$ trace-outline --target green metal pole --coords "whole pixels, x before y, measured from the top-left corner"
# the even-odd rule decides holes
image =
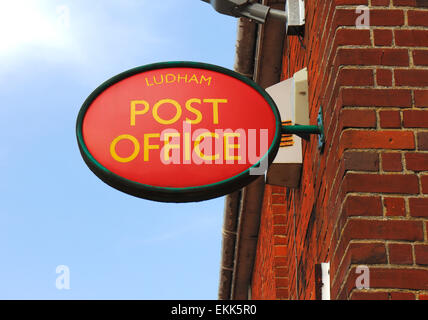
[[[289,126],[282,126],[282,134],[322,134],[322,131],[320,127],[315,125],[291,125]]]
[[[299,136],[304,139],[308,139],[310,134],[318,134],[318,146],[322,154],[324,148],[325,142],[324,127],[323,120],[322,107],[321,106],[318,114],[317,121],[318,125],[282,125],[281,130],[281,134],[295,134]]]

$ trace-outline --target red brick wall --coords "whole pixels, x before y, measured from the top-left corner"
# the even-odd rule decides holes
[[[288,249],[284,266],[288,268],[289,299],[315,299],[315,283],[314,268],[317,263],[331,262],[331,299],[426,299],[428,295],[428,139],[428,108],[428,3],[420,0],[306,0],[306,34],[303,47],[296,37],[287,37],[284,51],[283,78],[288,78],[304,67],[308,67],[310,113],[311,123],[315,125],[319,107],[323,107],[326,141],[324,153],[318,152],[316,135],[303,145],[304,163],[301,188],[285,190],[283,235]],[[262,213],[258,250],[253,277],[253,298],[273,298],[274,287],[267,293],[260,289],[273,283],[272,274],[265,268],[271,268],[273,228],[269,199],[265,199],[265,207]],[[359,5],[370,5],[370,30],[356,29],[355,22],[358,16],[355,9]],[[356,267],[360,265],[368,265],[370,273],[370,289],[356,289]]]
[[[254,267],[252,281],[252,299],[257,300],[265,299],[269,300],[284,299],[288,299],[288,281],[287,254],[285,220],[285,197],[284,188],[271,186],[267,186],[265,191],[257,251]]]

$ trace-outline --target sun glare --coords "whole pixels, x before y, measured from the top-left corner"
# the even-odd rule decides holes
[[[34,1],[26,1],[0,0],[0,55],[9,54],[17,50],[23,49],[27,45],[38,45],[52,47],[60,46],[64,44],[64,30],[67,26],[66,8],[56,7],[51,10],[47,10],[39,5]]]

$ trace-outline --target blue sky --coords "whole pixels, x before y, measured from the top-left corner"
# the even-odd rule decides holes
[[[101,83],[124,70],[155,62],[179,60],[200,61],[233,69],[237,19],[218,14],[209,5],[198,0],[140,0],[4,1],[0,2],[0,128],[3,139],[0,154],[1,181],[0,188],[0,299],[217,299],[224,198],[199,203],[181,204],[165,204],[138,199],[111,188],[98,179],[86,166],[80,156],[75,136],[75,121],[82,102]],[[57,265],[67,265],[70,271],[70,290],[58,290],[55,285]]]

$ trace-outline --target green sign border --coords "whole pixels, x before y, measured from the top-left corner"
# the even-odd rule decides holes
[[[96,176],[109,185],[121,191],[140,198],[163,202],[193,202],[207,200],[225,195],[243,187],[259,177],[258,175],[250,175],[250,170],[259,166],[259,164],[267,158],[269,166],[278,152],[281,136],[281,120],[279,112],[275,103],[268,93],[252,80],[234,71],[215,65],[197,62],[183,61],[175,61],[171,62],[164,62],[151,64],[134,68],[121,73],[104,82],[90,94],[83,104],[79,112],[77,119],[76,128],[77,140],[80,152],[86,164]],[[266,154],[259,161],[250,168],[243,172],[230,178],[211,184],[195,187],[178,188],[168,187],[160,187],[143,184],[124,178],[112,172],[99,163],[90,153],[84,141],[82,132],[83,120],[86,113],[93,101],[103,92],[108,88],[118,82],[134,75],[152,70],[172,68],[178,67],[203,69],[225,74],[235,78],[243,82],[251,87],[263,96],[270,106],[276,119],[276,131],[274,139]]]

